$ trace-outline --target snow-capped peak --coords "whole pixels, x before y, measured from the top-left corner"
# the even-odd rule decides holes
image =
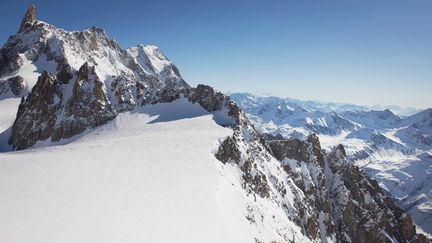
[[[150,61],[156,72],[158,72],[158,73],[162,72],[165,67],[168,66],[172,64],[170,60],[163,54],[157,46],[151,45],[139,45],[138,48],[143,50],[144,52],[150,60]]]
[[[25,241],[22,236],[32,238],[37,230],[36,241],[51,242],[67,239],[78,241],[125,241],[125,235],[138,235],[141,241],[164,241],[167,226],[171,236],[182,242],[276,242],[363,242],[367,241],[382,242],[391,240],[424,242],[424,236],[417,234],[410,218],[384,195],[378,185],[363,175],[358,168],[347,163],[344,148],[340,145],[327,155],[322,149],[317,135],[309,135],[305,141],[266,138],[266,134],[259,134],[249,119],[230,98],[205,85],[192,88],[182,79],[178,70],[156,46],[139,46],[124,50],[101,29],[93,27],[88,30],[69,32],[35,20],[34,6],[26,16],[25,26],[20,33],[10,38],[0,52],[0,76],[9,78],[0,82],[0,92],[11,92],[16,96],[23,95],[14,122],[9,129],[0,135],[2,146],[6,135],[11,150],[35,147],[27,153],[11,151],[7,155],[0,154],[1,192],[7,198],[0,201],[1,218],[0,233],[8,241]],[[338,115],[305,110],[292,102],[273,99],[262,114],[277,115],[279,122],[293,114],[303,116],[297,123],[326,131],[330,127],[357,129],[356,125]],[[100,225],[107,221],[111,227],[94,229],[81,222]],[[22,70],[28,65],[34,73],[40,73],[36,79]],[[25,81],[28,94],[16,92]],[[78,216],[84,207],[86,214],[77,221],[69,215]],[[229,229],[240,236],[238,240],[225,233]],[[123,231],[111,232],[121,220]],[[47,146],[45,155],[40,156],[38,146]],[[43,176],[33,176],[34,168],[40,168]],[[148,238],[148,233],[155,229],[160,235]],[[67,144],[51,150],[50,144]],[[92,169],[79,170],[81,162]],[[58,220],[72,222],[65,227]],[[70,228],[81,234],[65,232]],[[84,184],[86,188],[76,190],[78,185]],[[187,183],[181,183],[186,178],[193,178]],[[224,225],[224,231],[217,230],[220,225]],[[42,219],[49,224],[37,224]],[[57,174],[65,170],[67,176]],[[166,183],[154,183],[155,179]],[[15,163],[24,160],[29,163]],[[99,238],[102,231],[105,237]]]
[[[31,6],[24,17],[22,29],[15,36],[11,36],[1,49],[0,64],[2,68],[0,72],[0,99],[13,96],[19,96],[28,94],[36,82],[39,75],[45,70],[51,73],[56,74],[66,68],[72,73],[78,71],[83,64],[87,62],[91,66],[95,66],[95,72],[106,86],[109,98],[115,95],[110,92],[111,87],[115,86],[119,79],[135,82],[138,80],[145,81],[143,88],[161,89],[165,87],[184,88],[189,86],[182,78],[177,68],[156,46],[148,45],[142,45],[124,50],[101,28],[93,27],[83,31],[67,31],[36,19],[35,8]],[[13,82],[7,79],[19,77],[23,80],[22,91],[13,93],[11,86]]]

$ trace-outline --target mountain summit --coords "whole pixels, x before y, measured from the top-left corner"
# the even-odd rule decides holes
[[[258,132],[244,112],[228,97],[206,85],[191,87],[183,80],[177,67],[155,46],[140,45],[124,50],[101,29],[95,27],[82,31],[67,31],[35,19],[34,6],[29,8],[19,32],[10,38],[0,50],[0,108],[14,103],[9,101],[20,100],[14,122],[0,134],[0,146],[7,140],[10,146],[8,153],[0,153],[0,237],[6,242],[57,242],[61,241],[98,242],[359,242],[426,242],[425,236],[418,234],[411,218],[384,193],[377,183],[366,176],[355,166],[349,163],[343,146],[339,145],[325,152],[316,134],[309,134],[305,140],[287,139]],[[289,108],[278,109],[281,115],[289,113]]]
[[[120,112],[133,109],[137,105],[147,104],[159,99],[162,91],[171,89],[178,90],[190,87],[182,78],[176,66],[155,46],[139,46],[124,50],[101,29],[94,27],[84,31],[77,31],[69,32],[35,19],[35,7],[31,5],[24,18],[18,34],[9,38],[7,43],[0,51],[0,63],[2,67],[0,74],[6,81],[0,85],[0,98],[28,95],[21,103],[18,116],[14,124],[9,142],[14,148],[21,149],[29,147],[38,141],[50,138],[53,141],[79,134],[87,128],[98,126],[110,120]]]
[[[36,8],[34,4],[30,5],[26,13],[25,14],[18,31],[18,33],[22,32],[26,27],[33,24],[36,20]]]

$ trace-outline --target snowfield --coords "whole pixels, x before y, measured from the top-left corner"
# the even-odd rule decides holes
[[[0,134],[4,131],[8,129],[13,123],[14,122],[20,101],[20,98],[7,98],[9,99],[0,100]]]
[[[232,171],[213,157],[220,141],[231,134],[232,130],[218,125],[211,115],[198,105],[179,100],[171,104],[160,104],[121,114],[113,121],[92,131],[68,140],[63,140],[56,144],[40,143],[33,149],[15,152],[0,153],[0,239],[4,242],[253,242],[255,231],[244,216],[246,212],[241,185]]]

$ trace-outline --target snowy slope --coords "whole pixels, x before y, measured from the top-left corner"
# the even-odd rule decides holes
[[[183,98],[173,102],[139,107],[130,112],[122,113],[105,125],[70,139],[64,139],[54,143],[48,140],[39,142],[29,150],[0,153],[0,219],[0,238],[8,242],[178,242],[254,242],[258,240],[265,242],[294,240],[302,242],[311,242],[296,223],[291,220],[282,207],[271,200],[253,195],[246,191],[239,167],[233,164],[224,164],[217,160],[214,155],[223,139],[232,134],[234,130],[219,125],[219,113],[212,115],[199,105]],[[274,158],[272,163],[279,163]]]
[[[181,76],[177,68],[161,51],[157,46],[151,45],[137,45],[139,46],[128,48],[127,50],[128,54],[140,65],[147,74],[156,76],[165,83],[176,83],[180,82],[184,83],[185,87],[189,86],[181,79]]]
[[[241,186],[234,180],[228,182],[221,176],[225,173],[221,163],[215,160],[213,154],[218,145],[218,140],[230,135],[232,131],[215,123],[211,115],[198,105],[187,104],[179,100],[176,104],[146,107],[139,111],[119,115],[114,121],[78,138],[59,142],[66,145],[44,147],[20,152],[0,153],[0,237],[5,242],[174,242],[252,242],[255,232],[242,214]]]
[[[0,103],[0,133],[1,133],[10,127],[15,119],[18,106],[20,102],[20,98],[8,98],[10,99],[1,100]]]

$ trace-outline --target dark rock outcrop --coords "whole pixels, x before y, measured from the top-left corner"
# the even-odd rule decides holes
[[[390,241],[386,235],[381,232],[384,232],[399,242],[426,242],[425,236],[415,233],[415,228],[410,217],[400,208],[395,205],[391,198],[387,196],[374,180],[370,179],[361,172],[359,168],[347,162],[345,151],[342,145],[339,145],[326,156],[326,162],[329,169],[328,174],[331,174],[330,183],[330,194],[329,198],[332,203],[334,220],[338,226],[339,230],[347,232],[351,239],[360,242],[383,242]],[[338,239],[342,241],[349,240],[343,235],[339,235]]]
[[[50,138],[53,141],[57,141],[63,138],[68,138],[81,133],[87,129],[101,125],[114,118],[116,114],[107,99],[103,90],[103,85],[96,74],[94,68],[85,63],[77,73],[73,85],[72,94],[66,97],[65,86],[64,82],[59,80],[56,76],[44,71],[38,80],[32,91],[21,103],[18,110],[17,117],[12,127],[12,132],[9,141],[13,148],[18,150],[27,148],[34,145],[36,142],[45,140]]]
[[[32,25],[36,20],[36,8],[33,4],[29,6],[23,18],[19,28],[18,33],[22,32],[26,28],[30,25]]]
[[[69,81],[73,76],[73,74],[71,66],[68,64],[66,59],[63,59],[58,65],[57,69],[58,71],[57,75],[56,75],[58,80],[62,82],[63,84],[67,84]]]
[[[226,163],[230,161],[233,161],[237,163],[240,163],[241,154],[237,147],[236,148],[236,143],[232,137],[229,137],[223,141],[217,153],[215,154],[216,158],[224,163]]]
[[[38,141],[48,139],[51,135],[56,119],[55,115],[61,107],[58,101],[63,99],[61,89],[55,76],[44,71],[38,80],[32,91],[27,97],[22,99],[21,103],[18,108],[17,117],[13,125],[11,136],[9,139],[9,143],[16,149],[23,149],[32,146]]]
[[[285,208],[287,214],[303,231],[311,240],[323,240],[327,237],[333,237],[338,242],[391,242],[394,238],[399,242],[427,242],[425,236],[417,233],[410,217],[389,198],[375,182],[364,175],[358,168],[347,161],[344,148],[340,145],[327,154],[321,148],[318,137],[313,134],[307,137],[305,141],[297,139],[284,140],[281,136],[275,136],[266,134],[262,136],[256,132],[244,114],[240,112],[240,120],[234,130],[234,134],[223,141],[215,155],[217,159],[225,163],[234,163],[239,165],[246,190],[259,196],[271,200],[278,197],[284,197],[288,190],[295,194],[294,209]],[[283,182],[274,175],[266,176],[266,163],[271,163],[272,157],[277,158],[289,181]],[[295,185],[290,185],[290,179]]]
[[[309,152],[308,154],[306,143],[304,143],[304,141],[297,139],[292,139],[288,140],[272,140],[271,142],[267,142],[270,148],[273,155],[279,160],[283,160],[284,158],[288,158],[293,159],[299,161],[308,161],[309,159]]]
[[[223,106],[227,103],[229,98],[221,93],[219,92],[215,92],[213,88],[209,86],[203,85],[198,85],[196,89],[194,89],[194,91],[188,98],[191,102],[196,103],[196,102],[200,104],[203,108],[210,112],[221,110]]]
[[[57,141],[63,138],[68,138],[81,133],[87,129],[102,125],[116,117],[116,114],[113,108],[108,101],[103,90],[103,84],[97,75],[96,75],[94,67],[89,67],[86,62],[77,73],[71,96],[65,105],[63,115],[72,119],[64,119],[61,121],[52,135],[52,140]]]
[[[22,95],[24,91],[25,87],[25,83],[23,77],[22,77],[18,75],[5,80],[0,80],[0,96],[5,95],[17,96],[17,97]]]
[[[282,140],[276,140],[272,139],[267,141],[268,147],[273,155],[282,162],[284,169],[294,180],[297,186],[303,190],[307,198],[308,204],[312,204],[316,211],[308,213],[305,227],[309,235],[318,223],[313,224],[314,218],[321,211],[330,215],[330,220],[326,222],[327,228],[326,233],[335,232],[338,242],[391,242],[391,237],[400,242],[427,242],[423,235],[417,234],[411,218],[388,197],[379,186],[377,182],[370,179],[361,172],[358,168],[347,161],[344,147],[340,145],[336,147],[327,155],[322,152],[318,137],[310,134],[304,142],[298,139]],[[308,175],[298,172],[297,166],[304,167],[309,171]],[[295,160],[289,163],[284,163],[284,158]],[[310,237],[315,239],[315,232]]]
[[[10,78],[7,80],[9,83],[10,88],[12,92],[15,96],[18,96],[22,94],[24,90],[25,87],[24,78],[18,75],[17,76]]]

